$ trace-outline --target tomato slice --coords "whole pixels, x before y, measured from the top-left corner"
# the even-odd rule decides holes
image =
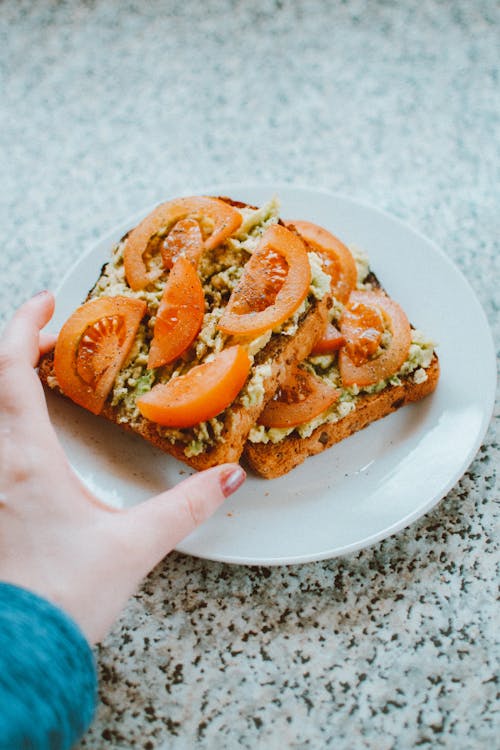
[[[293,221],[286,224],[293,225],[314,251],[318,253],[323,260],[323,270],[332,277],[332,292],[337,299],[343,303],[347,302],[351,291],[357,286],[357,269],[355,261],[350,251],[339,239],[322,227],[311,222],[305,221]]]
[[[318,340],[311,351],[311,355],[329,354],[339,350],[345,343],[345,338],[338,329],[338,328],[331,323],[327,323],[324,333],[321,339]]]
[[[232,312],[241,314],[261,312],[274,303],[277,295],[283,286],[288,273],[288,264],[284,257],[271,246],[263,246],[258,254],[254,254],[245,266],[244,279],[229,302]]]
[[[159,383],[137,400],[137,407],[143,416],[159,425],[179,428],[190,427],[216,416],[232,403],[243,386],[249,374],[251,362],[246,350],[242,345],[235,345],[222,351],[212,360],[194,367],[184,375],[176,377],[164,384]]]
[[[218,328],[223,332],[231,335],[248,336],[257,336],[281,324],[295,312],[307,296],[311,279],[311,271],[306,248],[299,236],[280,225],[274,224],[265,231],[258,247],[246,265],[240,281],[232,293],[227,306],[219,321]]]
[[[63,392],[75,402],[95,414],[100,412],[118,374],[125,361],[134,340],[137,330],[146,309],[146,301],[121,296],[97,298],[89,301],[78,308],[64,324],[59,334],[54,351],[54,368],[57,381]]]
[[[128,234],[124,250],[124,263],[126,279],[130,287],[134,290],[139,290],[156,280],[161,273],[161,270],[148,270],[145,254],[151,237],[161,229],[165,228],[169,229],[178,222],[188,217],[195,219],[198,223],[206,219],[213,224],[213,230],[204,241],[204,248],[213,249],[234,233],[241,223],[242,219],[241,213],[235,208],[222,200],[201,196],[193,196],[173,200],[160,205],[155,209]]]
[[[259,418],[258,423],[269,428],[290,428],[309,421],[323,412],[339,398],[340,391],[308,371],[296,365],[291,372],[285,384],[279,389],[275,396],[266,406]]]
[[[385,328],[385,319],[381,309],[373,303],[372,299],[367,299],[362,295],[354,295],[345,309],[341,321],[342,331],[345,337],[345,352],[356,366],[360,366],[364,364],[375,355],[380,345]]]
[[[339,365],[342,382],[347,386],[353,385],[364,386],[373,385],[390,377],[398,371],[407,358],[411,342],[411,329],[407,316],[399,304],[380,291],[367,291],[353,291],[339,324],[341,333],[345,336],[346,344],[339,352]],[[389,345],[377,353],[385,326],[389,329],[392,335]]]
[[[204,248],[203,239],[199,223],[194,218],[186,218],[177,222],[167,236],[161,248],[162,260],[164,268],[170,269],[178,258],[184,256],[188,258],[196,268]]]
[[[196,269],[187,258],[181,256],[176,260],[168,278],[157,313],[154,329],[154,333],[149,352],[148,361],[148,369],[159,367],[172,361],[186,350],[196,337],[202,325],[205,309],[203,289]]]

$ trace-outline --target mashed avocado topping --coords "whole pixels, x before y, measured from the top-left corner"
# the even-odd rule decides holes
[[[364,282],[370,271],[369,257],[365,252],[356,246],[350,245],[349,249],[355,261],[357,269],[357,288],[360,289],[366,288]]]
[[[137,426],[143,419],[135,403],[138,398],[152,389],[154,385],[180,377],[199,364],[213,360],[224,348],[235,343],[245,343],[252,364],[247,381],[232,404],[215,417],[190,428],[170,428],[154,425],[159,434],[174,444],[182,444],[186,457],[196,456],[217,445],[230,430],[236,407],[253,408],[262,404],[270,396],[265,387],[273,373],[273,365],[257,356],[275,335],[292,336],[296,334],[303,317],[315,302],[331,294],[331,277],[324,272],[320,255],[312,251],[308,252],[311,277],[308,295],[291,317],[271,331],[243,341],[223,333],[218,328],[218,323],[233,291],[241,279],[245,264],[258,247],[262,236],[268,227],[279,221],[279,203],[275,197],[260,208],[241,207],[242,222],[237,231],[220,246],[203,252],[197,265],[205,300],[205,313],[200,331],[192,345],[172,363],[153,369],[148,369],[148,357],[158,309],[169,273],[161,268],[161,246],[170,227],[162,227],[150,240],[144,254],[150,269],[158,267],[162,272],[160,277],[143,289],[134,292],[127,283],[123,259],[126,237],[117,243],[99,279],[89,294],[89,299],[120,295],[145,300],[149,315],[140,325],[127,359],[115,380],[109,399],[116,412],[117,421]],[[421,331],[412,329],[412,340],[406,360],[398,372],[387,379],[366,387],[344,387],[341,381],[337,353],[309,357],[302,365],[340,391],[339,399],[319,416],[296,427],[285,429],[253,426],[248,438],[255,443],[278,443],[293,432],[304,439],[321,425],[338,422],[354,410],[361,395],[378,393],[388,387],[401,385],[404,380],[419,384],[427,380],[427,369],[432,362],[435,345]],[[357,270],[357,289],[372,289],[377,284],[370,272],[369,258],[362,250],[350,246]],[[330,321],[338,322],[344,310],[344,305],[334,297],[328,315]],[[213,232],[213,223],[198,216],[204,237]],[[388,328],[382,335],[381,348],[389,346],[392,334]]]
[[[155,384],[168,381],[185,373],[194,366],[213,359],[230,341],[229,337],[218,330],[217,325],[231,294],[241,277],[244,265],[258,246],[262,235],[268,227],[279,220],[279,202],[274,198],[258,209],[245,207],[238,209],[242,215],[242,223],[236,233],[221,246],[203,253],[198,268],[205,298],[206,308],[201,330],[192,346],[175,362],[153,370],[147,370],[148,353],[156,319],[155,315],[161,300],[165,283],[165,275],[142,290],[134,291],[126,283],[123,255],[126,238],[122,239],[113,250],[111,259],[104,268],[101,276],[90,294],[90,298],[121,295],[143,299],[148,305],[149,318],[147,324],[142,323],[126,362],[117,377],[110,397],[112,405],[118,409],[117,421],[134,424],[142,419],[135,403],[138,397],[151,389]],[[300,319],[315,299],[321,299],[330,291],[329,278],[322,270],[320,260],[316,253],[310,252],[311,280],[309,295],[292,317],[274,331],[269,331],[248,342],[248,352],[252,360],[276,333],[292,335],[297,331]],[[155,426],[159,433],[173,443],[184,443],[186,456],[197,455],[220,442],[230,407],[216,417],[191,428],[177,429]],[[270,364],[261,364],[252,366],[249,378],[233,405],[240,404],[247,408],[262,403],[265,397],[265,382],[273,372]],[[158,232],[148,246],[148,252],[157,252],[150,260],[151,268],[159,257],[159,244],[168,230],[167,226]],[[201,227],[209,233],[211,227]]]
[[[212,359],[232,340],[218,329],[217,325],[231,294],[241,277],[244,265],[258,246],[265,229],[279,220],[279,203],[274,198],[259,209],[241,208],[242,223],[236,233],[221,246],[202,255],[198,267],[206,302],[206,311],[200,332],[191,347],[173,363],[149,371],[147,367],[148,354],[159,304],[164,290],[165,276],[142,290],[134,291],[126,283],[123,259],[124,239],[115,246],[110,260],[89,297],[122,295],[143,299],[148,305],[149,319],[141,324],[125,365],[117,376],[111,396],[111,404],[118,409],[118,421],[134,424],[142,419],[136,405],[136,399],[157,384],[185,374],[192,367]],[[252,442],[277,443],[293,432],[306,438],[320,425],[339,421],[355,409],[358,398],[363,393],[377,393],[388,386],[400,385],[403,378],[412,378],[415,383],[424,383],[434,352],[434,345],[421,331],[412,330],[412,341],[407,359],[398,372],[389,379],[364,388],[342,386],[336,354],[309,357],[303,365],[323,379],[341,390],[340,397],[331,407],[311,421],[290,429],[254,427],[248,436]],[[223,437],[225,425],[231,418],[231,408],[237,405],[247,408],[262,404],[266,397],[265,385],[272,372],[271,364],[252,365],[249,378],[233,404],[216,417],[188,429],[178,429],[155,426],[159,433],[173,443],[182,443],[186,457],[195,456],[216,445]],[[320,300],[330,293],[330,276],[323,271],[321,260],[316,252],[308,252],[311,274],[309,295],[291,317],[275,330],[264,333],[248,343],[248,352],[252,360],[267,344],[274,334],[293,336],[297,331],[301,319],[316,299]],[[357,289],[370,289],[368,256],[359,249],[351,247],[358,271]],[[329,312],[329,320],[338,321],[345,307],[335,297]],[[158,233],[151,245],[153,251],[166,233],[167,228]],[[210,226],[203,226],[203,231],[210,232]],[[152,265],[158,258],[151,258]]]
[[[239,209],[243,218],[242,223],[232,239],[227,240],[229,245],[237,248],[242,249],[251,254],[256,248],[262,235],[269,225],[278,222],[280,206],[276,196],[260,208],[255,209],[247,207]]]
[[[365,393],[378,393],[388,386],[401,385],[402,379],[411,375],[414,383],[423,383],[427,378],[426,368],[430,366],[434,354],[435,344],[424,335],[421,330],[412,329],[412,340],[407,359],[398,372],[388,379],[381,381],[374,385],[361,388],[355,386],[347,388],[342,386],[337,360],[337,354],[328,354],[311,356],[303,363],[306,368],[341,391],[339,398],[329,409],[308,422],[294,428],[266,428],[261,425],[253,426],[248,439],[255,443],[278,443],[294,432],[303,438],[309,437],[316,428],[324,424],[337,422],[346,416],[355,409],[359,395]],[[365,282],[370,272],[368,256],[358,248],[349,247],[357,265],[358,277],[357,289],[372,289],[372,284]],[[338,321],[345,307],[334,297],[334,303],[330,311],[330,320]],[[383,334],[382,347],[386,346],[391,333],[387,331]]]
[[[294,428],[271,428],[267,429],[261,425],[254,426],[249,435],[249,441],[256,443],[278,443],[293,432],[304,438],[309,437],[315,429],[321,425],[337,422],[346,416],[355,409],[358,398],[361,394],[378,393],[388,386],[402,385],[402,378],[412,376],[414,383],[423,383],[427,378],[426,368],[430,366],[433,357],[435,345],[421,331],[412,329],[412,342],[407,359],[398,372],[389,379],[381,381],[374,385],[361,388],[356,386],[346,388],[342,386],[336,355],[324,355],[308,358],[303,364],[312,372],[341,391],[339,398],[330,408],[310,421]]]
[[[309,252],[308,255],[309,261],[311,268],[311,293],[319,300],[323,299],[325,295],[330,293],[331,281],[331,277],[323,271],[321,259],[316,252]]]

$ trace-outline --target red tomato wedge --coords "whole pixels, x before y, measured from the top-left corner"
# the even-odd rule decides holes
[[[329,354],[339,350],[345,343],[345,339],[338,329],[331,323],[327,323],[325,331],[321,339],[318,340],[311,351],[311,355]]]
[[[188,258],[196,268],[204,248],[203,239],[199,223],[194,218],[186,218],[177,222],[167,236],[162,246],[161,253],[164,268],[170,269],[178,258],[184,256]]]
[[[258,423],[269,428],[290,428],[309,421],[323,412],[339,398],[340,391],[313,374],[299,366],[295,366],[285,384],[280,388],[275,396],[266,406],[259,418]]]
[[[57,381],[63,392],[75,402],[95,414],[100,412],[117,376],[127,357],[146,308],[145,301],[122,296],[96,298],[80,306],[63,325],[57,340],[54,353],[54,368]]]
[[[212,360],[193,367],[187,374],[174,378],[165,384],[159,383],[136,401],[138,408],[144,417],[160,425],[180,428],[191,427],[218,415],[234,400],[246,381],[250,370],[251,362],[245,348],[239,344],[222,351]]]
[[[341,321],[341,326],[345,339],[345,352],[353,363],[357,366],[361,366],[377,353],[386,327],[386,318],[378,305],[373,304],[373,298],[366,299],[365,295],[353,295],[345,309]]]
[[[322,257],[324,271],[332,277],[332,292],[337,299],[343,303],[347,302],[351,291],[357,286],[357,269],[355,261],[350,251],[339,239],[322,227],[307,221],[293,221],[286,224],[293,225],[314,251]]]
[[[274,224],[264,232],[259,246],[245,266],[243,274],[238,284],[232,293],[225,311],[221,317],[218,326],[221,331],[230,335],[255,337],[281,324],[295,312],[307,296],[311,279],[311,272],[306,247],[298,236],[281,225]]]
[[[159,367],[172,361],[183,353],[191,344],[200,330],[202,324],[205,309],[203,289],[196,269],[187,258],[181,256],[176,260],[168,278],[157,313],[154,329],[154,333],[149,352],[148,361],[148,369]]]
[[[148,270],[147,263],[144,257],[150,238],[162,228],[170,228],[178,222],[188,217],[195,219],[199,222],[203,219],[207,219],[212,222],[214,226],[213,230],[204,241],[204,249],[213,249],[234,233],[241,223],[242,217],[238,210],[222,200],[203,196],[191,196],[193,197],[180,198],[161,204],[155,209],[128,234],[124,250],[124,263],[126,279],[130,287],[134,290],[140,290],[158,278],[160,272],[156,270]]]
[[[397,372],[406,360],[411,343],[411,328],[407,317],[400,305],[380,291],[353,291],[339,324],[341,333],[345,336],[346,344],[339,352],[339,365],[342,382],[347,386],[353,385],[364,386],[373,385],[388,378]],[[387,347],[376,353],[385,327],[390,330],[392,337]]]

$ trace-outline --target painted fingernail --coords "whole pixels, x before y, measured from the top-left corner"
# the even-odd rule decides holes
[[[246,477],[246,473],[242,468],[238,466],[222,474],[220,481],[222,491],[225,497],[227,497],[238,489],[244,481]]]

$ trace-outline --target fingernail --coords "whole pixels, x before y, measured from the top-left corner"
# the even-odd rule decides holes
[[[39,297],[45,295],[46,295],[50,292],[46,289],[44,289],[34,294],[34,298]]]
[[[238,489],[244,481],[246,477],[245,471],[239,466],[238,466],[222,474],[220,481],[222,491],[225,497],[227,497]]]

